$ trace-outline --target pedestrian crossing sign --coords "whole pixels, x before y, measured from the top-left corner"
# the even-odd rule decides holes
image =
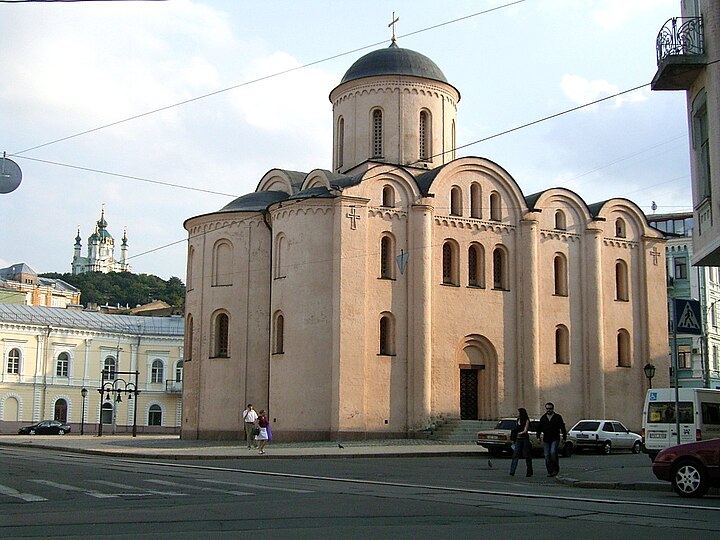
[[[675,304],[674,315],[674,320],[676,332],[682,334],[687,334],[702,335],[701,316],[700,303],[696,300],[674,299]]]

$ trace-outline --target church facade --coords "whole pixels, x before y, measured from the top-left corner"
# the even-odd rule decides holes
[[[268,410],[276,440],[339,439],[410,436],[445,418],[490,419],[515,415],[518,406],[538,415],[546,401],[554,401],[568,423],[583,417],[612,417],[639,428],[647,382],[642,369],[648,361],[657,367],[654,386],[664,386],[669,364],[663,234],[649,226],[643,212],[631,201],[617,198],[589,205],[574,193],[561,187],[526,196],[506,169],[484,157],[455,157],[456,112],[460,94],[431,59],[393,43],[390,47],[371,52],[354,63],[331,94],[334,128],[332,170],[317,169],[308,173],[274,169],[265,174],[254,192],[239,198],[218,211],[187,219],[188,251],[182,438],[238,438],[243,432],[241,413],[247,401]]]
[[[123,233],[120,258],[115,260],[115,241],[108,230],[103,208],[100,219],[96,223],[95,230],[88,238],[87,257],[81,256],[82,246],[79,227],[75,240],[72,264],[72,274],[79,274],[98,271],[104,273],[113,272],[132,271],[128,261],[128,240],[125,230]]]

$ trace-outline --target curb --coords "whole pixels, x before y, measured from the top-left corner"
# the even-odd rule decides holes
[[[671,491],[670,484],[658,482],[625,482],[595,481],[581,480],[565,477],[558,477],[557,481],[562,484],[572,487],[591,489],[606,489],[623,490],[646,491]]]

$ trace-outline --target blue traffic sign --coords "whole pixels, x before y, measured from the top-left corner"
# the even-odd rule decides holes
[[[687,334],[702,335],[702,330],[700,302],[696,300],[674,299],[674,321],[676,332],[682,334]]]

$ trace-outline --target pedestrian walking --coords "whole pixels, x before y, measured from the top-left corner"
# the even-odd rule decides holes
[[[526,477],[533,477],[532,457],[531,453],[532,447],[530,440],[530,420],[527,412],[525,408],[518,408],[518,415],[514,431],[513,453],[510,470],[510,475],[514,476],[516,471],[520,456],[524,458],[526,462]]]
[[[548,477],[553,477],[559,474],[559,467],[558,448],[561,434],[564,443],[567,438],[567,433],[565,424],[561,415],[555,412],[553,403],[549,402],[545,405],[546,412],[540,419],[537,435],[538,440],[542,437],[545,461]]]
[[[269,439],[268,429],[269,427],[269,421],[268,421],[264,410],[260,410],[258,417],[256,421],[256,426],[259,430],[259,432],[255,437],[258,445],[259,453],[264,454],[264,449],[266,444]]]
[[[256,421],[258,417],[257,412],[255,411],[252,403],[248,403],[246,408],[242,413],[244,424],[245,434],[248,450],[253,446],[257,447],[257,442],[254,441],[253,429],[254,429]]]

